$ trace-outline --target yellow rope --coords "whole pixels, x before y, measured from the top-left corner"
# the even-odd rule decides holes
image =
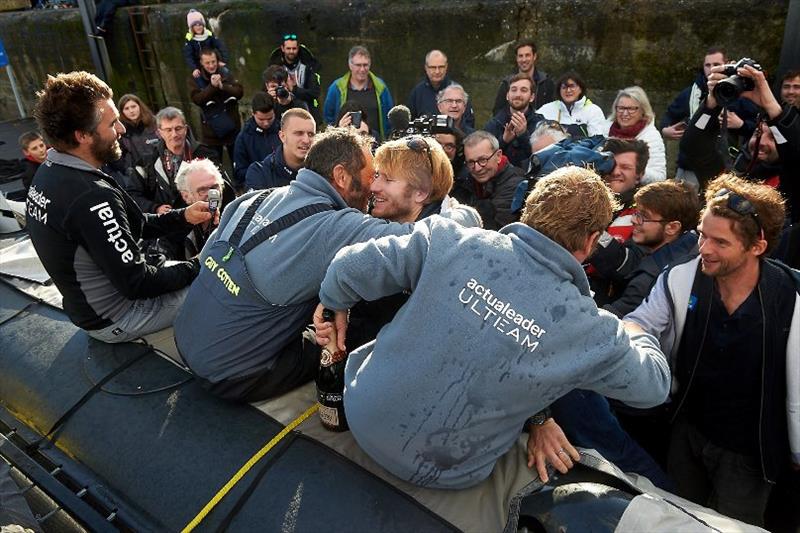
[[[236,473],[214,496],[192,520],[183,528],[182,533],[188,533],[198,526],[202,521],[212,510],[260,459],[265,455],[290,432],[318,410],[319,405],[316,403],[288,425],[245,463]]]

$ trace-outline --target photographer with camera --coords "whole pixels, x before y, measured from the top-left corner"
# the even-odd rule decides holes
[[[274,49],[269,60],[271,65],[280,65],[285,67],[288,75],[287,82],[290,87],[293,97],[306,103],[317,124],[321,124],[320,93],[320,73],[321,65],[309,48],[299,42],[298,35],[294,33],[286,33],[282,35],[280,46]]]
[[[264,72],[262,76],[265,86],[265,90],[273,99],[276,118],[280,119],[286,110],[294,108],[300,108],[308,111],[308,106],[306,102],[294,96],[295,82],[294,78],[289,76],[287,69],[282,65],[270,65]]]
[[[696,171],[701,187],[710,179],[729,168],[735,173],[748,179],[764,181],[778,189],[787,201],[787,215],[790,221],[796,224],[800,219],[800,113],[788,103],[780,104],[771,91],[763,71],[755,62],[746,58],[733,65],[725,65],[712,68],[708,80],[708,97],[692,118],[688,128],[681,141],[681,149]],[[738,97],[747,98],[763,110],[763,114],[753,134],[736,159],[732,161],[726,146],[726,135],[719,136],[725,124],[720,124],[719,117],[725,107]]]

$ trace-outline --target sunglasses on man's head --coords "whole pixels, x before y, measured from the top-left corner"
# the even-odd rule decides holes
[[[282,38],[282,39],[284,42],[290,40],[297,40],[298,38],[296,34],[284,34]]]
[[[434,170],[434,165],[433,161],[430,147],[424,137],[418,136],[410,136],[406,138],[406,144],[409,149],[416,152],[426,152],[428,156],[432,174]]]
[[[750,216],[756,222],[763,240],[763,228],[760,222],[757,211],[751,202],[737,193],[726,188],[721,188],[714,196],[714,198],[723,198],[727,196],[726,207],[738,214],[745,217]]]

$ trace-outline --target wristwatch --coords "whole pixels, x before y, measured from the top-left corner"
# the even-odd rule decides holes
[[[528,418],[525,424],[526,429],[532,426],[539,426],[543,425],[546,421],[552,417],[551,412],[549,408],[546,408],[541,411]]]

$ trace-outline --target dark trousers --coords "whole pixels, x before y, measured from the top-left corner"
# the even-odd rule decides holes
[[[764,526],[764,513],[769,497],[772,485],[763,479],[759,457],[743,455],[720,447],[712,443],[704,436],[686,419],[682,418],[675,422],[672,433],[668,461],[668,472],[676,484],[678,495],[702,505],[710,507],[727,516],[758,526]]]
[[[96,8],[95,25],[104,29],[110,31],[115,13],[118,8],[135,4],[135,0],[103,0],[98,4]]]
[[[214,383],[198,377],[198,382],[207,390],[216,396],[226,400],[252,403],[279,396],[296,388],[306,383],[315,377],[319,368],[321,348],[315,342],[314,334],[311,329],[307,329],[294,341],[285,347],[277,357],[274,366],[269,370],[253,375],[240,378],[229,379]]]
[[[554,419],[561,427],[567,437],[573,445],[594,449],[625,472],[632,472],[646,477],[655,485],[665,490],[672,490],[673,484],[655,461],[621,426],[613,413],[607,400],[598,393],[582,390],[574,390],[552,403],[551,408]]]

